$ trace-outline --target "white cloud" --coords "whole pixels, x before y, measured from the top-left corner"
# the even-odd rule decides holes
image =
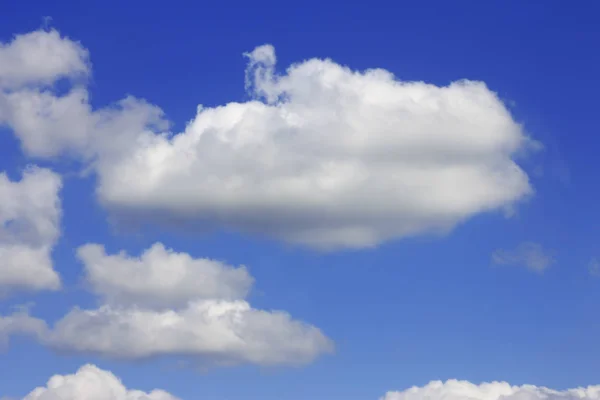
[[[512,250],[497,249],[492,255],[492,262],[499,265],[504,265],[521,266],[537,272],[542,272],[549,267],[556,263],[556,259],[545,249],[539,243],[528,242],[519,244],[516,249]]]
[[[55,290],[60,287],[60,278],[52,268],[51,251],[60,234],[60,219],[62,213],[59,194],[62,185],[61,178],[49,170],[35,167],[31,167],[24,171],[21,181],[11,181],[5,173],[0,173],[0,293],[16,289],[40,290],[44,289]]]
[[[154,390],[148,393],[137,390],[129,390],[123,384],[115,375],[110,372],[102,370],[93,365],[85,365],[78,370],[75,374],[67,375],[55,375],[50,379],[45,387],[38,387],[22,399],[25,400],[178,400],[176,397],[162,390]]]
[[[66,154],[90,162],[101,153],[104,163],[119,155],[122,149],[129,149],[134,141],[149,128],[166,129],[169,124],[162,119],[162,110],[139,99],[128,97],[104,109],[93,110],[89,102],[89,94],[85,86],[86,80],[77,79],[90,73],[89,53],[80,44],[60,35],[56,30],[45,31],[40,30],[24,35],[18,35],[9,43],[0,43],[0,124],[8,125],[20,140],[24,150],[28,155],[41,158],[52,158]],[[59,96],[51,85],[62,78],[69,80],[72,86],[71,91]]]
[[[45,322],[39,319],[29,316],[28,311],[19,311],[9,316],[0,316],[0,347],[6,347],[11,336],[14,335],[24,335],[31,336],[42,341],[47,333],[47,326]]]
[[[102,246],[90,244],[81,247],[78,252],[86,268],[87,279],[91,287],[106,303],[95,309],[73,309],[50,327],[40,320],[23,311],[5,318],[6,322],[17,316],[22,323],[15,325],[0,324],[0,335],[31,333],[28,326],[35,326],[37,340],[50,347],[64,352],[91,353],[113,358],[134,360],[160,356],[180,356],[193,359],[200,365],[232,365],[248,363],[262,365],[298,365],[311,362],[319,356],[333,351],[333,342],[316,327],[294,319],[285,311],[266,311],[253,308],[244,298],[249,292],[253,279],[243,267],[234,268],[223,263],[205,259],[194,259],[187,254],[169,251],[157,243],[136,259],[123,252],[108,256]]]
[[[445,382],[433,381],[422,387],[415,387],[399,392],[389,392],[380,400],[583,400],[600,399],[600,386],[592,386],[585,388],[579,388],[560,391],[532,385],[512,386],[505,382],[493,382],[476,385],[467,381],[449,380]]]
[[[254,282],[245,267],[234,268],[218,261],[207,259],[195,259],[184,253],[178,253],[165,248],[162,244],[156,243],[139,257],[132,257],[122,252],[115,255],[107,255],[103,247],[95,244],[89,244],[78,248],[78,256],[85,265],[86,277],[93,290],[111,304],[156,307],[176,307],[185,306],[190,300],[203,299],[225,299],[232,300],[245,298]]]
[[[510,207],[532,193],[526,173],[513,161],[515,156],[533,145],[498,97],[481,82],[461,81],[442,87],[420,82],[402,82],[386,70],[353,71],[330,60],[311,59],[291,66],[282,75],[275,72],[275,50],[267,44],[249,53],[246,85],[255,100],[200,109],[184,131],[176,135],[158,133],[167,126],[159,109],[132,98],[126,100],[132,107],[109,107],[94,112],[89,105],[85,88],[77,86],[70,94],[59,96],[49,91],[18,91],[0,101],[0,113],[21,140],[27,153],[45,158],[67,151],[92,161],[99,178],[98,197],[118,221],[141,219],[169,226],[210,226],[269,236],[289,242],[325,249],[369,247],[386,240],[434,232],[447,232],[458,223],[480,213]]]
[[[251,54],[250,86],[255,96],[263,96],[266,102],[231,103],[221,107],[201,109],[183,133],[171,137],[155,137],[117,162],[99,165],[100,183],[98,194],[107,207],[131,214],[142,212],[145,218],[188,218],[249,232],[265,234],[292,242],[323,248],[362,247],[375,245],[385,240],[429,232],[445,231],[474,214],[508,206],[532,192],[527,177],[510,156],[526,146],[527,140],[497,97],[481,83],[464,81],[442,88],[418,82],[398,82],[387,71],[354,72],[327,60],[312,60],[292,66],[284,76],[276,76],[273,68],[274,56],[270,47],[261,47]]]
[[[0,94],[0,121],[9,126],[20,140],[24,151],[31,156],[42,158],[53,158],[64,154],[88,161],[100,156],[103,163],[110,163],[112,159],[121,157],[121,152],[130,149],[138,138],[142,137],[147,127],[167,128],[168,124],[162,120],[162,110],[130,96],[109,107],[94,111],[88,101],[90,96],[84,87],[75,86],[68,94],[57,97],[51,90],[27,89]]]
[[[88,56],[87,50],[77,43],[67,38],[63,37],[55,30],[45,31],[41,30],[21,35],[16,35],[10,43],[0,43],[0,89],[14,89],[22,86],[35,84],[42,85],[48,85],[63,77],[71,77],[81,75],[87,75],[89,71]]]
[[[173,355],[194,357],[200,364],[229,365],[248,363],[262,365],[292,365],[309,363],[321,354],[332,351],[332,342],[315,327],[294,320],[285,312],[255,310],[245,301],[228,301],[203,300],[190,303],[187,307],[178,310],[156,311],[134,308],[115,308],[104,306],[96,310],[73,310],[57,323],[50,335],[46,339],[51,346],[63,350],[98,354],[114,358],[129,359],[142,359],[156,356]]]

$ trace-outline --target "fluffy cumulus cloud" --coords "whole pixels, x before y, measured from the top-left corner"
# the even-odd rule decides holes
[[[107,255],[103,247],[96,244],[90,244],[80,247],[77,253],[85,268],[87,280],[94,292],[103,297],[108,304],[156,307],[172,307],[185,306],[190,300],[207,299],[221,299],[232,300],[245,298],[253,283],[253,279],[244,266],[236,268],[215,260],[205,259],[195,259],[185,253],[178,253],[165,248],[163,244],[157,243],[137,257],[132,257],[123,252],[113,255]]]
[[[309,363],[322,353],[331,351],[332,343],[318,328],[292,319],[289,314],[279,311],[265,311],[254,309],[245,301],[228,301],[205,300],[191,302],[182,309],[158,311],[140,308],[116,308],[105,306],[95,310],[73,310],[56,324],[53,330],[46,339],[51,346],[63,350],[98,354],[121,359],[142,359],[156,356],[175,355],[196,357],[198,362],[204,365],[232,365],[246,363],[269,366],[280,365],[299,365]]]
[[[205,366],[247,364],[267,365],[298,365],[311,362],[320,355],[333,351],[333,343],[316,327],[294,319],[286,312],[254,309],[245,299],[254,280],[244,267],[234,267],[213,260],[195,259],[187,254],[174,252],[159,244],[154,245],[139,257],[132,257],[123,252],[109,256],[101,246],[89,244],[79,248],[78,254],[85,266],[87,281],[93,291],[98,294],[102,303],[98,309],[74,309],[50,327],[44,322],[23,312],[3,318],[7,321],[19,319],[20,323],[9,326],[0,320],[0,336],[21,333],[34,334],[41,342],[54,349],[68,352],[91,353],[113,358],[134,360],[160,356],[181,356],[195,359],[197,363]]]
[[[4,173],[0,173],[0,294],[16,289],[43,290],[41,289],[55,290],[60,287],[60,278],[52,267],[51,252],[60,234],[61,207],[59,193],[62,184],[59,176],[49,170],[35,167],[31,167],[24,171],[21,181],[13,181]]]
[[[146,127],[165,129],[168,125],[162,118],[162,110],[132,97],[128,97],[103,109],[93,110],[90,104],[85,77],[91,73],[87,50],[77,43],[53,31],[38,31],[15,37],[11,43],[0,44],[0,123],[11,128],[20,140],[24,151],[29,155],[40,158],[53,158],[63,155],[69,155],[88,162],[102,152],[105,163],[124,149],[129,149],[140,135],[147,134]],[[59,96],[53,85],[61,79],[70,80],[71,90]]]
[[[69,375],[55,375],[48,382],[45,387],[38,387],[21,400],[179,400],[176,397],[162,390],[154,390],[148,393],[138,390],[129,390],[123,384],[115,375],[110,372],[102,370],[93,365],[85,365],[78,370],[75,374]]]
[[[389,392],[379,400],[585,400],[600,399],[600,386],[592,386],[585,388],[579,388],[560,391],[532,385],[512,386],[505,382],[494,382],[477,385],[467,381],[449,380],[445,382],[434,381],[423,387],[413,387],[404,391],[394,392]]]
[[[123,224],[143,220],[171,227],[214,227],[269,236],[292,243],[326,249],[370,247],[386,240],[421,234],[445,232],[477,213],[509,208],[532,193],[527,174],[513,161],[518,154],[535,146],[498,97],[481,82],[460,81],[441,87],[426,83],[401,81],[385,70],[354,71],[330,60],[312,59],[290,66],[284,73],[277,72],[274,48],[265,44],[247,55],[246,86],[253,100],[210,108],[201,107],[183,132],[172,134],[164,131],[168,125],[158,108],[131,97],[106,108],[95,110],[89,105],[86,87],[74,82],[71,92],[60,95],[50,89],[31,88],[5,92],[0,101],[0,118],[13,129],[28,154],[44,158],[68,153],[90,162],[98,175],[98,198]],[[77,70],[64,65],[60,73],[76,77]],[[87,53],[79,51],[81,65],[85,65]]]
[[[49,324],[22,311],[0,318],[0,340],[7,341],[11,334],[29,334],[50,347],[64,351],[92,353],[110,357],[136,359],[166,355],[193,357],[203,364],[228,364],[251,363],[263,365],[304,364],[333,349],[333,344],[318,328],[294,319],[286,312],[257,310],[245,300],[254,281],[244,266],[235,267],[216,260],[199,259],[167,249],[158,243],[137,256],[121,253],[109,255],[101,245],[89,244],[78,249],[77,254],[84,266],[87,285],[98,297],[100,304],[97,309],[73,309],[57,322]],[[39,158],[71,156],[90,165],[98,174],[100,199],[118,215],[126,218],[138,216],[129,207],[136,199],[127,194],[119,201],[122,182],[115,179],[116,169],[129,179],[136,159],[145,160],[149,157],[159,162],[145,173],[154,183],[141,176],[146,195],[156,190],[171,190],[165,183],[161,155],[182,157],[169,135],[162,133],[168,126],[160,109],[130,96],[103,109],[92,109],[83,77],[89,74],[88,52],[81,46],[55,31],[39,31],[18,37],[0,46],[0,123],[9,127],[19,139],[26,154]],[[47,170],[31,169],[20,183],[11,182],[5,175],[0,175],[0,285],[57,288],[60,283],[50,264],[50,251],[58,236],[60,211],[58,196],[60,178]],[[200,184],[183,181],[184,175],[197,174],[197,158],[217,150],[210,142],[204,151],[193,145],[183,157],[194,162],[188,169],[175,164],[175,180],[190,187],[187,194],[177,189],[171,197],[154,204],[142,202],[134,208],[171,225],[179,216],[194,221],[206,220],[208,213],[217,217],[209,222],[224,223],[209,197],[210,185],[202,188],[207,179],[205,173],[198,176]],[[219,180],[226,170],[215,175],[213,160],[207,160],[206,173]],[[62,79],[70,80],[71,86],[67,92],[60,92],[54,83]],[[248,208],[240,204],[239,218],[246,219]],[[258,102],[251,102],[250,107],[272,107]],[[184,132],[177,137],[193,139],[193,135]],[[222,161],[227,163],[233,155],[225,153]],[[226,193],[220,188],[216,200]]]
[[[83,76],[89,74],[88,51],[77,43],[61,36],[57,31],[50,31],[37,31],[26,34],[15,36],[10,43],[0,43],[0,88],[13,89],[34,84],[41,85],[50,85],[60,78]]]
[[[496,250],[492,255],[492,262],[498,265],[506,265],[522,267],[529,269],[536,272],[542,272],[552,265],[556,263],[555,257],[546,249],[544,249],[542,245],[532,242],[525,242],[520,244],[514,249],[510,250],[500,249]]]

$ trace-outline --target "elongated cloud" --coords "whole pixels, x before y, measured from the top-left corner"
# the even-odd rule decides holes
[[[494,382],[477,385],[467,381],[449,380],[445,382],[435,380],[422,387],[414,387],[400,392],[389,392],[379,400],[585,400],[600,399],[600,386],[590,386],[586,388],[577,388],[560,391],[532,385],[512,386],[505,382]]]
[[[62,185],[60,177],[49,170],[35,167],[31,167],[24,171],[21,181],[13,181],[4,173],[0,173],[0,294],[20,289],[33,290],[57,290],[60,286],[60,278],[52,267],[51,252],[60,234],[60,219],[62,213],[59,194]]]
[[[254,99],[241,103],[229,103],[215,108],[201,108],[183,132],[174,135],[163,131],[168,125],[158,108],[131,97],[111,106],[93,111],[85,88],[78,84],[66,95],[33,88],[5,93],[0,101],[0,118],[13,129],[28,154],[38,157],[53,157],[65,153],[91,162],[98,176],[97,196],[117,221],[152,223],[171,228],[204,229],[211,227],[269,236],[284,241],[322,249],[357,248],[374,246],[384,241],[429,233],[448,232],[458,223],[480,213],[510,208],[533,192],[526,174],[515,162],[513,157],[537,145],[527,137],[498,97],[481,82],[463,80],[441,87],[426,83],[401,81],[385,70],[354,71],[330,60],[312,59],[291,66],[283,73],[277,72],[275,50],[267,44],[247,54],[246,88]]]
[[[52,347],[73,352],[92,353],[119,359],[139,359],[169,355],[192,357],[203,365],[222,365],[253,364],[269,366],[278,365],[301,365],[311,362],[319,356],[332,350],[332,342],[315,327],[294,320],[285,312],[255,310],[245,301],[212,301],[192,301],[186,308],[175,310],[157,311],[135,308],[113,308],[107,305],[96,310],[73,310],[57,323],[46,340]]]
[[[85,365],[78,370],[75,374],[67,375],[56,375],[50,378],[46,386],[37,388],[22,399],[25,400],[179,400],[178,398],[162,390],[153,390],[148,393],[138,390],[131,390],[126,388],[121,381],[115,375],[108,371],[102,370],[93,365]]]

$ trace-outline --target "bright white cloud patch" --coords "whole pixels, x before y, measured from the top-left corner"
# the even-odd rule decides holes
[[[165,248],[162,244],[157,243],[137,257],[132,257],[124,253],[113,255],[107,255],[103,247],[95,244],[89,244],[78,248],[78,255],[85,267],[87,279],[93,290],[111,304],[155,307],[159,308],[185,306],[189,301],[199,299],[225,299],[232,300],[245,298],[253,283],[253,279],[244,267],[235,268],[218,261],[207,259],[195,259],[184,253],[177,253]]]
[[[533,192],[526,174],[514,161],[515,155],[535,143],[526,137],[500,99],[481,82],[461,81],[442,87],[420,82],[402,82],[386,70],[353,71],[330,60],[313,59],[290,66],[282,75],[275,70],[275,50],[266,44],[250,52],[245,84],[255,100],[199,110],[184,132],[174,135],[160,133],[167,125],[159,109],[130,97],[116,106],[94,111],[89,105],[85,88],[78,86],[64,96],[32,89],[12,92],[0,100],[0,112],[31,155],[45,157],[67,152],[92,161],[99,178],[98,197],[119,221],[145,220],[169,226],[216,227],[266,235],[286,241],[324,249],[369,247],[386,240],[433,232],[445,232],[475,214],[510,207]]]
[[[31,156],[43,158],[51,158],[66,154],[85,160],[90,160],[101,155],[102,162],[109,163],[112,159],[122,157],[121,152],[126,152],[135,145],[136,139],[145,132],[146,125],[165,128],[169,125],[161,119],[162,113],[159,109],[140,100],[130,97],[124,99],[109,108],[93,111],[88,102],[89,95],[84,87],[75,86],[68,94],[58,97],[50,90],[24,89],[0,94],[0,122],[10,126],[20,140],[24,151]]]
[[[185,253],[176,253],[159,244],[154,245],[139,257],[132,257],[123,252],[109,256],[100,245],[89,244],[79,248],[78,254],[85,266],[88,283],[105,303],[97,309],[74,309],[50,327],[40,320],[22,312],[3,318],[7,321],[19,319],[19,325],[3,325],[0,318],[0,335],[8,336],[17,333],[34,333],[38,340],[50,347],[61,351],[96,354],[113,358],[134,360],[160,356],[181,356],[194,359],[201,365],[232,365],[248,363],[262,365],[297,365],[309,363],[321,355],[333,351],[333,343],[316,327],[293,319],[287,312],[257,310],[244,300],[254,280],[244,267],[234,268],[223,263],[205,259],[195,259]]]
[[[274,55],[271,47],[262,47],[250,54],[249,84],[255,97],[264,97],[265,102],[232,103],[216,108],[201,109],[184,132],[173,137],[157,136],[118,162],[100,166],[99,196],[104,203],[123,212],[155,211],[162,218],[191,218],[248,232],[257,232],[316,247],[331,248],[372,246],[384,240],[433,231],[443,231],[474,214],[511,205],[531,192],[526,174],[513,162],[511,156],[527,145],[527,140],[502,103],[482,83],[463,81],[442,88],[418,82],[399,82],[388,72],[381,70],[355,72],[327,60],[312,60],[292,66],[285,75],[277,76],[274,70]]]
[[[225,301],[205,300],[192,302],[187,307],[177,310],[157,311],[135,308],[113,308],[107,305],[96,310],[74,310],[57,323],[47,340],[53,347],[73,351],[99,354],[115,358],[136,359],[167,355],[195,356],[199,362],[205,364],[230,365],[245,363],[264,365],[298,365],[310,362],[323,353],[332,351],[332,343],[319,329],[292,319],[287,313],[255,310],[245,301]]]
[[[556,259],[545,249],[540,244],[531,242],[526,242],[521,244],[512,250],[497,249],[492,255],[492,262],[498,265],[508,265],[524,267],[537,272],[542,272],[549,267],[556,263]]]
[[[179,400],[176,397],[162,390],[154,390],[148,393],[137,390],[129,390],[123,384],[115,375],[110,372],[102,370],[93,365],[85,365],[78,370],[75,374],[69,375],[55,375],[48,382],[45,387],[38,387],[22,399],[25,400]]]
[[[40,290],[44,289],[55,290],[60,287],[60,278],[52,268],[51,251],[60,234],[61,207],[59,193],[62,185],[60,177],[49,170],[33,167],[24,171],[21,181],[13,181],[4,173],[0,173],[0,293],[16,289]]]
[[[35,84],[44,85],[52,84],[59,78],[89,74],[88,53],[80,44],[61,36],[56,30],[49,31],[37,31],[21,35],[16,35],[10,43],[0,43],[0,88],[11,89]]]
[[[467,381],[449,380],[445,382],[434,381],[423,387],[415,387],[399,392],[389,392],[379,400],[585,400],[600,399],[600,386],[593,386],[559,391],[533,385],[513,386],[505,382],[495,382],[476,385]]]

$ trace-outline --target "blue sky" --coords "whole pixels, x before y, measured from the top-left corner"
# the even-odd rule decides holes
[[[75,147],[54,157],[44,157],[34,145],[27,149],[16,125],[3,120],[0,102],[0,168],[13,182],[21,179],[21,170],[33,162],[62,176],[60,237],[53,242],[52,265],[62,279],[62,290],[12,290],[0,301],[0,315],[10,315],[16,305],[32,303],[30,315],[51,325],[76,306],[91,310],[107,299],[90,289],[75,251],[87,242],[104,245],[109,255],[124,251],[136,257],[157,242],[195,259],[212,258],[231,266],[246,265],[255,283],[246,300],[257,310],[285,310],[292,318],[318,328],[336,346],[333,354],[324,350],[303,365],[268,365],[245,361],[234,366],[201,368],[194,354],[171,354],[124,360],[107,353],[78,350],[26,335],[14,335],[0,357],[0,397],[21,398],[56,374],[71,374],[88,362],[117,375],[127,387],[147,391],[158,387],[182,399],[376,399],[388,392],[453,378],[475,383],[497,381],[564,389],[597,384],[600,326],[596,320],[600,281],[589,270],[590,262],[600,254],[597,242],[598,190],[593,174],[597,167],[597,100],[600,32],[597,23],[600,7],[590,0],[568,5],[564,2],[391,2],[384,4],[303,2],[299,4],[232,2],[218,5],[189,2],[112,2],[29,1],[4,3],[0,8],[0,43],[9,44],[14,36],[43,29],[43,16],[52,16],[48,26],[88,50],[91,67],[85,81],[91,107],[99,110],[130,94],[162,109],[173,133],[182,132],[195,116],[198,104],[208,108],[252,99],[244,84],[244,72],[252,59],[268,73],[270,64],[257,53],[245,58],[242,54],[269,43],[276,52],[275,73],[283,76],[290,65],[312,59],[329,59],[356,72],[381,67],[402,81],[424,81],[438,88],[463,79],[483,81],[510,113],[502,118],[523,125],[523,133],[544,146],[523,155],[510,154],[527,176],[534,195],[526,196],[510,183],[490,185],[503,200],[456,218],[442,236],[419,228],[429,217],[423,215],[413,233],[403,234],[400,226],[410,220],[397,201],[389,205],[361,196],[364,208],[390,207],[392,226],[361,221],[381,234],[369,245],[334,245],[322,252],[314,241],[328,242],[330,236],[309,235],[309,245],[298,244],[303,219],[323,218],[314,208],[301,213],[277,198],[258,197],[259,202],[273,201],[282,219],[235,199],[223,218],[216,208],[174,207],[207,199],[193,196],[152,201],[111,183],[111,158],[99,149],[97,166],[81,155],[85,151]],[[52,83],[58,97],[80,84],[77,79]],[[408,129],[392,115],[381,114],[401,136]],[[214,167],[244,154],[215,154]],[[176,215],[195,221],[191,229],[179,228]],[[399,171],[374,179],[393,186]],[[486,135],[487,114],[470,114],[473,120],[482,115],[480,135]],[[507,160],[498,147],[483,155]],[[508,218],[501,208],[514,204],[514,213]],[[313,133],[325,143],[329,130]],[[298,77],[299,97],[308,86]],[[107,184],[104,196],[98,188],[100,177]],[[464,93],[459,90],[450,104],[458,104]],[[193,220],[203,212],[211,222]]]

